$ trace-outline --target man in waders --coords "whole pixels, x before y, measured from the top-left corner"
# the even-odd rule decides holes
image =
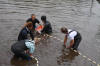
[[[32,53],[34,52],[35,48],[35,42],[32,40],[22,40],[20,41],[19,41],[15,43],[11,46],[11,51],[14,53],[15,57],[24,59],[25,60],[32,60]]]
[[[80,33],[74,30],[68,29],[64,27],[62,27],[61,30],[62,33],[66,34],[64,40],[64,44],[66,47],[67,48],[73,48],[73,50],[77,50],[78,47],[80,42],[81,42],[81,38],[82,40]],[[68,37],[71,41],[70,40],[70,45],[68,46],[66,46],[67,41]]]

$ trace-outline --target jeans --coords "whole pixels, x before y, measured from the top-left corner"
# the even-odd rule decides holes
[[[72,47],[74,50],[77,50],[78,47],[80,42],[81,42],[82,38],[80,34],[81,33],[77,33],[77,34],[74,39],[74,43]]]

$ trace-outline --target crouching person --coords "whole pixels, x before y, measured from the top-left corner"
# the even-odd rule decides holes
[[[47,22],[46,16],[41,16],[41,19],[43,23],[44,28],[43,29],[41,32],[43,34],[51,34],[52,32],[52,27],[50,22],[48,20]]]
[[[81,42],[82,38],[79,32],[76,31],[71,29],[68,29],[64,27],[62,27],[61,30],[61,32],[65,34],[64,43],[64,44],[66,47],[67,48],[74,48],[72,49],[77,50],[78,47],[80,42]],[[68,46],[66,46],[67,40],[68,39],[70,39],[70,45]]]
[[[32,40],[22,40],[20,41],[19,41],[15,43],[11,46],[11,50],[15,55],[16,57],[21,58],[25,60],[32,60],[32,53],[34,52],[35,48],[35,42]]]
[[[33,41],[34,39],[34,34],[33,36],[31,29],[32,31],[33,26],[31,22],[28,22],[27,25],[24,26],[24,27],[20,32],[18,36],[18,41],[24,40],[28,39],[28,33]]]

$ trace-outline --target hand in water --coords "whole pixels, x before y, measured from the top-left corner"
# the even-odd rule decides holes
[[[42,38],[34,38],[35,43],[37,44],[41,39]]]

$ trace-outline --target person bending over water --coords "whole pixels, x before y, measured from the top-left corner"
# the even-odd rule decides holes
[[[81,42],[82,37],[81,37],[80,33],[76,31],[71,29],[67,29],[66,27],[62,27],[61,30],[62,33],[66,34],[64,40],[64,46],[67,48],[73,48],[73,50],[77,50],[78,47],[80,42]],[[71,41],[70,40],[70,45],[68,46],[66,46],[67,41],[68,37]]]
[[[11,46],[11,50],[17,58],[21,58],[25,60],[32,60],[32,53],[34,52],[35,48],[35,41],[33,40],[23,40],[19,41],[15,43]]]
[[[30,34],[31,39],[34,40],[34,37],[31,30],[32,30],[33,27],[32,22],[28,22],[26,26],[21,30],[18,36],[18,41],[28,39],[28,34]]]
[[[47,21],[46,16],[41,16],[41,19],[43,23],[44,28],[43,29],[41,32],[42,34],[46,33],[47,34],[51,34],[52,33],[52,29],[51,25],[49,21]]]

